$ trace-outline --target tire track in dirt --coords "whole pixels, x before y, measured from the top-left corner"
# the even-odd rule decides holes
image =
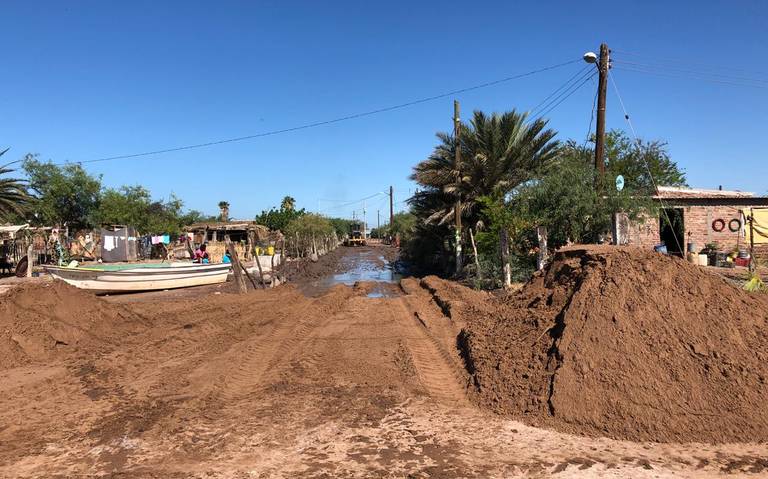
[[[420,380],[428,395],[443,403],[451,404],[462,407],[469,405],[462,382],[451,363],[451,359],[435,339],[430,336],[423,326],[409,309],[404,298],[397,298],[392,300],[396,309],[400,313],[395,315],[402,327],[406,343],[411,355]]]
[[[316,368],[327,351],[319,350],[312,345],[322,338],[326,339],[336,337],[348,328],[348,321],[343,319],[356,314],[360,311],[354,308],[350,309],[350,302],[354,297],[349,289],[343,288],[344,292],[339,299],[334,296],[339,294],[332,292],[327,295],[311,301],[308,306],[317,310],[313,316],[305,320],[301,320],[292,332],[280,345],[278,353],[272,356],[261,380],[259,385],[262,389],[285,379],[293,374],[292,369],[296,366],[307,368]],[[334,327],[334,323],[338,323],[338,327]]]
[[[334,314],[344,303],[337,300],[338,292],[332,292],[327,296],[316,299],[302,298],[298,306],[283,313],[273,321],[270,330],[249,336],[232,347],[218,359],[217,371],[210,395],[219,398],[228,404],[232,404],[262,390],[278,379],[283,367],[306,340],[312,331],[333,319]]]

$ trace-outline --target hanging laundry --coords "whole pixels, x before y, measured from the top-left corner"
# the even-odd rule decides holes
[[[162,243],[163,236],[152,236],[151,239],[151,243],[154,245]]]
[[[162,235],[162,243],[167,244],[171,243],[170,242],[170,235],[168,234],[164,234],[166,235]]]
[[[107,251],[112,251],[116,246],[116,240],[114,236],[109,235],[105,235],[104,237],[103,235],[103,249]]]

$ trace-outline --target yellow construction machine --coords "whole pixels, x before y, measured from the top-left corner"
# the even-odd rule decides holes
[[[358,223],[352,223],[350,226],[350,231],[344,241],[344,246],[364,246],[367,244],[364,232],[361,229],[362,224]]]

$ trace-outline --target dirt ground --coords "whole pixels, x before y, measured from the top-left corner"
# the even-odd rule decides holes
[[[0,476],[5,477],[318,477],[675,477],[758,476],[768,471],[768,444],[653,444],[576,436],[533,427],[474,407],[466,397],[467,378],[455,346],[459,327],[421,281],[406,278],[400,287],[385,269],[394,252],[387,247],[343,248],[312,266],[325,272],[293,277],[295,283],[237,296],[225,288],[93,298],[105,312],[111,307],[134,325],[125,334],[90,337],[81,344],[100,344],[94,349],[65,343],[46,356],[12,367],[0,367]],[[358,277],[380,280],[330,286],[333,274],[342,284]],[[13,291],[0,295],[0,304],[10,299]]]

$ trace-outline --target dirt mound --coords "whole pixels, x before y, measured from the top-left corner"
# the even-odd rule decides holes
[[[768,335],[768,297],[747,293],[728,284],[724,279],[681,260],[627,247],[582,247],[558,251],[550,268],[538,274],[518,293],[476,307],[476,315],[467,314],[467,324],[459,338],[476,401],[496,411],[524,417],[571,432],[602,435],[623,439],[659,441],[751,442],[768,440],[768,411],[763,407],[768,393]]]
[[[37,283],[21,285],[0,296],[0,369],[76,354],[96,354],[107,349],[124,335],[145,323],[143,319],[126,311],[123,307],[108,303],[90,293],[83,291],[59,281],[47,283]]]

